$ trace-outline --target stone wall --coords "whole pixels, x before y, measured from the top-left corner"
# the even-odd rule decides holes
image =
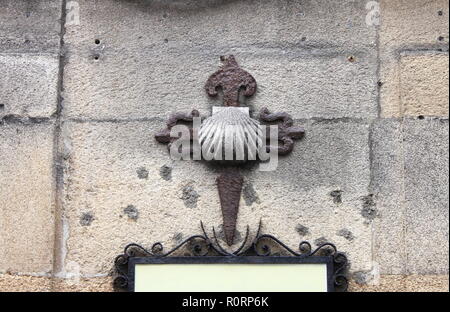
[[[237,245],[243,238],[247,224],[253,230],[262,218],[265,232],[281,237],[288,245],[297,246],[302,239],[317,244],[327,239],[347,254],[350,261],[351,291],[448,290],[448,154],[448,31],[448,1],[382,0],[377,3],[361,0],[248,1],[202,0],[98,0],[34,0],[0,0],[0,289],[26,291],[110,291],[112,262],[127,243],[134,242],[147,246],[159,240],[167,249],[199,231],[200,219],[210,228],[221,224],[220,206],[215,181],[218,172],[196,161],[171,161],[166,147],[154,141],[153,134],[162,127],[170,112],[197,109],[205,116],[216,102],[206,96],[203,86],[208,76],[218,68],[220,55],[234,54],[241,66],[256,78],[259,92],[246,103],[254,113],[266,105],[273,111],[288,111],[306,130],[306,137],[297,143],[291,155],[281,158],[276,172],[245,171],[245,184],[238,223]],[[379,8],[381,23],[375,18]]]

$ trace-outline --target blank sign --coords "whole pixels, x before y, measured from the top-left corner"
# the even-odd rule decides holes
[[[134,270],[134,291],[139,292],[327,292],[327,267],[326,263],[302,264],[243,264],[239,263],[233,264],[212,263],[210,264],[136,264]]]

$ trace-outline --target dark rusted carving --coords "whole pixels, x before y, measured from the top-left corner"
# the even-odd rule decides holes
[[[166,123],[167,127],[155,134],[155,139],[159,142],[165,144],[169,144],[168,146],[170,149],[170,144],[174,141],[180,137],[173,136],[175,137],[170,136],[171,129],[175,126],[180,122],[184,121],[185,122],[192,122],[194,117],[200,117],[200,113],[196,110],[192,110],[191,113],[176,112],[171,115]],[[193,137],[193,130],[190,126],[191,142]]]
[[[281,121],[281,124],[278,125],[278,134],[279,142],[282,142],[282,145],[277,147],[268,146],[267,148],[268,150],[272,149],[277,148],[279,155],[286,155],[292,152],[294,144],[294,139],[300,139],[304,136],[305,130],[301,127],[294,127],[292,117],[288,114],[284,112],[278,113],[270,113],[267,108],[263,108],[260,112],[259,119],[264,122],[270,122]]]
[[[244,89],[244,95],[248,97],[253,95],[256,91],[257,86],[255,78],[244,70],[239,67],[233,55],[226,57],[221,55],[221,59],[224,64],[219,70],[209,77],[205,86],[206,91],[208,95],[213,97],[217,96],[219,87],[221,88],[223,93],[223,106],[233,106],[235,107],[240,106],[239,101],[239,94],[240,90]]]
[[[223,228],[227,244],[230,246],[233,244],[240,199],[242,187],[244,182],[243,178],[237,170],[238,169],[233,168],[228,170],[221,175],[217,179],[217,183],[221,205],[223,218]]]
[[[244,96],[249,97],[255,94],[257,87],[256,81],[252,75],[240,68],[233,55],[228,56],[221,56],[221,60],[223,64],[219,70],[210,76],[206,83],[205,90],[209,96],[214,97],[218,95],[219,88],[223,93],[223,106],[234,107],[240,107],[239,98],[241,90]],[[231,246],[233,243],[241,193],[243,182],[243,178],[239,173],[237,168],[229,169],[218,178],[217,182],[221,204],[223,219],[223,226],[227,244]],[[271,113],[265,108],[261,110],[259,117],[260,121],[268,123],[278,122],[278,135],[279,147],[267,146],[268,151],[276,149],[279,155],[286,155],[293,151],[294,139],[301,139],[305,132],[303,128],[293,126],[293,118],[288,114],[283,112],[279,113]],[[171,129],[180,122],[192,122],[193,118],[201,116],[197,110],[193,110],[190,114],[182,113],[178,112],[170,116],[167,122],[167,127],[159,132],[155,136],[156,140],[161,143],[170,145],[179,138],[170,136]],[[191,142],[193,138],[193,130],[191,127]]]

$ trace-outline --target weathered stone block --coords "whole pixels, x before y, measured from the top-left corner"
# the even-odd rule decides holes
[[[141,51],[139,56],[126,54],[110,56],[98,61],[87,57],[72,56],[65,68],[65,103],[66,113],[70,118],[113,119],[136,119],[155,116],[166,117],[169,112],[186,111],[196,108],[208,116],[213,105],[222,105],[220,98],[215,100],[208,97],[203,87],[209,75],[220,66],[219,55],[189,54],[183,51],[183,55],[168,53],[154,54],[150,51]],[[252,109],[258,112],[263,107],[269,107],[274,111],[287,111],[297,118],[322,117],[375,117],[377,113],[376,80],[374,74],[376,70],[375,57],[370,54],[361,54],[361,59],[354,63],[348,61],[346,56],[300,57],[291,56],[287,57],[277,53],[261,56],[245,53],[237,55],[238,61],[244,69],[250,72],[258,82],[258,92],[248,103]]]
[[[67,244],[66,271],[71,272],[69,267],[76,268],[84,276],[93,276],[99,274],[106,274],[112,269],[115,256],[122,252],[126,245],[133,242],[149,247],[156,242],[162,242],[168,250],[189,236],[201,233],[200,224],[201,219],[209,231],[222,223],[221,211],[215,181],[218,174],[210,171],[205,164],[192,161],[172,161],[165,145],[157,143],[153,136],[156,131],[164,127],[164,122],[114,122],[86,123],[70,122],[65,125],[64,133],[66,166],[65,179],[65,201],[64,205],[67,217],[67,236],[64,244]]]
[[[305,57],[273,55],[258,57],[242,57],[242,63],[255,77],[258,83],[259,89],[255,97],[251,98],[247,103],[258,113],[262,107],[268,107],[272,112],[283,111],[288,112],[295,118],[340,118],[344,117],[357,118],[375,118],[377,114],[377,81],[375,77],[376,69],[376,53],[362,53],[355,56],[355,61],[349,61],[347,55],[339,55],[312,57]]]
[[[65,131],[68,142],[65,155],[68,163],[65,178],[65,195],[69,229],[67,262],[77,263],[83,276],[106,274],[111,269],[113,259],[127,243],[135,242],[148,246],[157,241],[163,242],[168,249],[191,235],[200,233],[200,219],[204,222],[210,235],[213,226],[220,231],[222,222],[220,206],[215,180],[222,169],[201,162],[187,161],[171,161],[166,147],[155,142],[153,135],[164,122],[105,122],[97,123],[69,122]],[[241,198],[236,245],[243,241],[247,224],[253,236],[261,218],[263,223],[263,231],[278,236],[295,249],[300,240],[308,239],[317,244],[326,239],[336,243],[340,250],[347,252],[352,262],[352,270],[368,270],[371,265],[371,246],[367,243],[371,236],[371,218],[364,216],[364,203],[370,181],[368,145],[368,125],[363,122],[319,122],[307,123],[308,136],[304,141],[298,142],[295,152],[287,158],[282,158],[276,172],[260,172],[249,168],[241,169],[247,183]],[[342,201],[337,204],[329,193],[337,189],[342,190]],[[300,223],[309,228],[305,237],[299,236],[297,228]],[[344,229],[352,235],[342,235]],[[144,169],[148,174],[142,175]]]
[[[408,253],[408,273],[427,274],[448,274],[449,236],[449,135],[448,120],[427,119],[423,120],[407,120],[404,125],[405,153],[405,189],[406,213],[406,249]]]
[[[80,12],[80,26],[68,26],[65,40],[73,51],[98,50],[107,52],[128,50],[137,51],[145,47],[167,46],[179,50],[200,49],[207,53],[221,53],[222,50],[234,47],[240,50],[256,46],[269,51],[273,49],[304,49],[313,50],[325,48],[346,50],[350,44],[356,49],[376,46],[376,30],[366,25],[364,17],[367,13],[365,1],[344,0],[339,2],[322,0],[311,2],[261,0],[263,1],[188,0],[167,2],[163,0],[151,1],[139,0],[132,3],[107,0],[97,3],[87,0],[79,0]],[[96,44],[95,39],[101,40]]]
[[[60,34],[61,26],[60,21],[62,10],[62,0],[35,0],[31,1],[23,0],[2,0],[0,14],[0,52],[39,52],[37,53],[48,52],[57,53],[59,50]]]
[[[57,292],[113,292],[113,279],[110,275],[105,277],[85,278],[62,279],[54,279],[52,291]]]
[[[388,50],[397,49],[402,47],[404,48],[413,45],[429,45],[443,43],[448,43],[448,35],[449,23],[448,18],[449,8],[448,1],[442,0],[435,0],[426,2],[419,0],[380,0],[381,27],[380,32],[380,48]]]
[[[0,66],[1,70],[0,81],[0,118],[7,116],[20,117],[47,118],[55,113],[57,105],[57,94],[59,65],[57,56],[44,54],[39,55],[23,54],[0,54]]]
[[[400,88],[401,104],[404,116],[439,116],[448,117],[449,111],[449,58],[448,53],[431,54],[426,54],[418,55],[410,54],[402,55],[400,63]]]
[[[122,5],[113,0],[94,5],[91,1],[79,1],[82,15],[82,27],[69,27],[65,39],[68,49],[68,63],[65,69],[65,105],[67,116],[71,118],[106,119],[137,119],[145,117],[162,117],[171,111],[197,108],[204,112],[210,110],[211,105],[221,105],[220,101],[209,100],[203,87],[208,77],[219,67],[219,55],[235,54],[241,66],[255,76],[259,86],[258,95],[248,103],[256,109],[266,105],[274,109],[289,110],[297,118],[320,117],[354,117],[377,116],[376,53],[374,46],[375,30],[365,25],[363,19],[353,19],[354,14],[360,13],[364,16],[364,3],[349,1],[346,5],[327,2],[322,6],[308,3],[264,1],[260,2],[186,1],[176,3],[139,1],[132,5]],[[136,32],[135,26],[138,22],[141,31]],[[329,37],[326,29],[335,35]],[[127,16],[133,16],[133,21],[128,20]],[[110,20],[121,21],[114,24]]]
[[[114,291],[113,286],[113,281],[112,276],[91,278],[88,279],[77,276],[73,276],[73,278],[62,279],[45,276],[42,277],[38,276],[33,276],[6,274],[0,274],[0,293],[3,292],[110,292]]]
[[[375,222],[374,241],[375,260],[380,266],[381,274],[446,274],[448,270],[448,149],[448,121],[435,119],[415,120],[408,119],[404,121],[387,119],[377,122],[372,133],[373,165],[373,186],[379,217]]]
[[[17,275],[4,274],[0,274],[0,292],[48,292],[52,291],[52,279],[48,277],[27,276]]]
[[[381,114],[385,117],[398,117],[403,116],[402,104],[400,99],[402,94],[405,81],[400,79],[402,74],[399,61],[401,57],[400,55],[402,51],[418,50],[425,51],[448,51],[448,35],[449,31],[448,10],[448,2],[443,0],[437,0],[425,2],[418,0],[380,0],[381,12],[381,25],[379,38],[380,60],[380,81],[382,84],[380,89],[381,101]],[[433,77],[432,82],[436,79],[440,81],[441,77]],[[427,108],[423,110],[427,113]],[[418,90],[421,86],[417,86]]]
[[[374,260],[379,266],[381,274],[406,274],[406,262],[407,256],[405,246],[405,218],[404,177],[403,135],[402,126],[402,121],[394,119],[381,119],[375,122],[371,130],[372,170],[372,190],[376,203],[376,207],[378,211],[378,217],[374,221],[374,233],[373,237],[374,253]]]
[[[449,275],[382,275],[378,284],[374,285],[362,285],[358,284],[353,281],[350,282],[349,291],[352,292],[449,292]]]
[[[322,120],[316,121],[312,120],[303,125],[307,131],[304,139],[296,143],[293,153],[286,157],[281,157],[276,171],[265,172],[253,171],[247,173],[247,178],[252,184],[254,195],[259,200],[248,206],[242,206],[240,218],[253,219],[261,217],[265,232],[274,234],[295,249],[301,240],[308,240],[315,246],[326,241],[335,243],[339,250],[346,253],[351,263],[351,271],[372,270],[372,258],[371,243],[372,221],[376,216],[365,211],[373,206],[366,204],[369,194],[370,177],[369,140],[369,124],[363,121],[336,120],[332,121]]]
[[[53,124],[0,124],[0,242],[0,272],[39,273],[48,273],[52,270],[54,231],[54,202],[53,153]]]

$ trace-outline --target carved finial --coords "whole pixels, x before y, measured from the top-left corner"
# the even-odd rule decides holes
[[[206,83],[205,88],[209,96],[217,96],[218,92],[218,88],[221,88],[223,92],[223,106],[233,106],[235,107],[240,106],[239,99],[239,93],[241,89],[244,89],[244,95],[248,97],[253,95],[256,91],[256,81],[252,75],[239,67],[233,55],[228,56],[221,56],[221,60],[223,64],[219,70],[209,77]]]

